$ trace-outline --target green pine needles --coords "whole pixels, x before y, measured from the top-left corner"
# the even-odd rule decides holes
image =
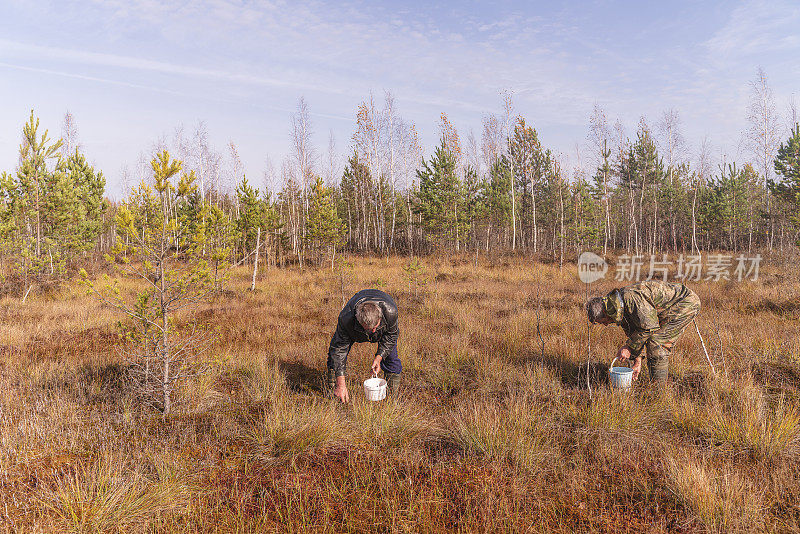
[[[16,174],[3,173],[0,177],[0,252],[7,260],[4,280],[7,291],[15,291],[24,298],[34,285],[63,278],[75,264],[79,257],[94,249],[103,226],[103,218],[108,206],[104,198],[105,178],[90,165],[78,150],[66,156],[60,152],[62,140],[50,140],[47,130],[39,134],[39,120],[32,111],[29,120],[23,128],[23,140],[20,146],[20,163]]]
[[[128,332],[129,348],[125,351],[129,357],[134,384],[143,400],[168,415],[175,404],[174,394],[181,382],[208,370],[214,362],[204,356],[213,338],[212,332],[190,319],[182,325],[179,313],[209,300],[216,291],[221,277],[217,263],[226,257],[226,245],[217,240],[221,228],[227,224],[213,208],[199,199],[194,172],[182,172],[182,163],[170,157],[168,151],[162,151],[152,159],[153,185],[142,184],[118,209],[115,220],[119,236],[116,245],[106,259],[116,270],[118,276],[101,287],[90,281],[83,271],[84,280],[97,295],[133,320]],[[127,291],[121,281],[126,278],[134,280],[141,289]]]

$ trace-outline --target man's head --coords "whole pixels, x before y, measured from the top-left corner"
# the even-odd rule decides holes
[[[376,303],[368,301],[359,303],[356,307],[356,319],[367,332],[374,333],[380,324],[382,316],[382,311]]]
[[[589,322],[606,325],[614,322],[612,318],[607,315],[602,297],[594,297],[588,301],[586,308]]]

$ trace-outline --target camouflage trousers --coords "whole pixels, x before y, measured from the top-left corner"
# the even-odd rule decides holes
[[[700,311],[700,299],[693,291],[683,299],[674,305],[659,317],[660,328],[654,332],[646,344],[647,350],[647,365],[651,379],[660,381],[667,379],[670,351],[684,330]]]

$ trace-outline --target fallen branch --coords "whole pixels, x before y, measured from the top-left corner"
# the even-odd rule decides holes
[[[704,352],[706,358],[711,368],[713,374],[716,376],[716,372],[713,364],[706,349],[706,347],[695,318],[693,321]]]

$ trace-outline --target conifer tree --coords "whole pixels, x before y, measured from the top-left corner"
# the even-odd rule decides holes
[[[329,254],[331,265],[333,271],[336,251],[336,247],[340,244],[345,231],[345,226],[337,212],[332,188],[325,186],[322,177],[318,176],[311,188],[309,214],[309,218],[307,222],[307,239],[310,249],[318,253],[320,260],[325,254]]]
[[[83,219],[78,221],[79,250],[91,250],[95,245],[97,239],[102,231],[103,219],[104,214],[108,208],[108,204],[104,197],[106,181],[103,173],[97,171],[87,162],[84,156],[77,149],[67,158],[65,171],[69,176],[77,195],[78,202],[81,206]]]
[[[467,226],[467,218],[463,203],[463,185],[456,172],[456,160],[454,154],[447,148],[445,139],[443,138],[434,155],[429,161],[424,161],[421,169],[417,170],[417,177],[419,181],[419,190],[416,196],[415,211],[421,215],[423,225],[429,234],[437,238],[443,238],[451,242],[456,250]]]
[[[20,164],[16,175],[4,174],[0,183],[0,196],[2,203],[0,210],[0,237],[4,254],[9,260],[8,270],[21,284],[25,295],[32,286],[30,282],[64,274],[67,266],[79,253],[92,249],[102,228],[103,215],[106,205],[103,198],[105,181],[101,173],[96,173],[77,150],[65,160],[59,151],[62,141],[50,142],[47,131],[39,136],[39,122],[32,113],[23,130],[23,142],[20,148]]]
[[[47,175],[43,189],[44,194],[40,207],[40,218],[42,229],[42,247],[49,262],[50,274],[60,273],[64,271],[67,259],[80,248],[82,242],[78,227],[80,222],[85,221],[85,209],[79,201],[78,195],[70,176],[65,171],[65,167],[60,164],[55,170]]]
[[[467,165],[464,170],[464,180],[463,184],[464,198],[464,208],[466,223],[470,235],[473,242],[473,247],[477,255],[478,243],[478,228],[481,223],[485,224],[488,212],[486,202],[486,186],[485,181],[480,179],[476,169],[471,165]]]
[[[39,119],[35,117],[32,109],[29,121],[23,128],[23,143],[20,148],[20,167],[18,171],[19,191],[22,198],[21,214],[31,228],[32,237],[35,255],[37,259],[42,255],[42,205],[45,200],[45,185],[52,170],[47,168],[50,160],[60,161],[58,150],[61,146],[61,141],[50,142],[47,129],[39,138],[38,132]]]
[[[578,178],[574,184],[571,204],[572,210],[571,230],[574,235],[576,253],[589,249],[596,248],[603,233],[602,226],[601,207],[596,199],[592,194],[592,190],[589,184],[582,178]]]
[[[185,209],[197,193],[194,172],[181,174],[182,163],[171,158],[167,151],[163,151],[151,160],[154,182],[152,187],[143,183],[117,211],[116,224],[122,238],[107,258],[119,271],[119,275],[145,282],[146,288],[134,295],[121,291],[118,278],[103,288],[88,280],[86,272],[82,271],[83,279],[98,296],[131,318],[135,327],[129,334],[136,348],[130,355],[136,372],[136,382],[144,398],[167,415],[172,411],[175,400],[174,393],[182,381],[194,376],[208,368],[209,362],[201,358],[212,338],[210,333],[196,322],[179,328],[175,318],[178,311],[207,300],[216,289],[203,251],[208,240],[207,219],[207,205],[202,204],[199,210]],[[180,174],[178,184],[172,181]],[[194,214],[192,219],[187,218],[187,214]]]
[[[769,187],[772,192],[788,203],[792,210],[791,219],[795,226],[800,226],[800,123],[796,123],[788,140],[780,145],[774,164],[776,173],[784,179],[780,182],[774,181],[769,181]]]
[[[541,192],[542,182],[551,163],[552,156],[551,152],[543,147],[539,139],[537,131],[531,126],[527,124],[524,118],[519,117],[515,126],[513,136],[509,141],[509,153],[514,164],[510,165],[514,173],[514,187],[520,191],[518,216],[521,217],[520,225],[523,230],[522,240],[524,245],[527,232],[529,245],[536,252],[539,232],[537,203]]]
[[[252,261],[256,262],[253,253],[257,246],[261,250],[269,250],[273,243],[274,233],[283,226],[280,220],[280,216],[272,200],[269,191],[260,196],[258,190],[250,185],[244,176],[242,181],[237,187],[236,191],[238,206],[238,216],[235,222],[239,243],[242,247],[242,256],[246,258],[252,256]]]
[[[499,237],[506,228],[511,216],[511,202],[510,189],[512,180],[510,167],[507,157],[501,156],[495,160],[490,169],[485,192],[485,202],[488,219],[486,248],[489,248],[493,233]]]
[[[344,204],[339,211],[340,217],[346,222],[347,234],[347,242],[353,247],[360,251],[365,251],[369,248],[370,236],[370,224],[371,212],[369,199],[374,196],[372,191],[373,183],[369,168],[359,157],[356,151],[349,158],[343,174],[340,186],[341,194]]]
[[[48,138],[48,131],[39,136],[39,122],[32,111],[29,121],[23,126],[23,141],[20,147],[20,162],[16,176],[5,174],[0,182],[0,194],[3,198],[2,222],[0,230],[4,251],[10,259],[7,271],[20,287],[20,293],[24,300],[34,283],[46,274],[46,265],[50,264],[50,272],[54,273],[59,262],[52,255],[52,249],[46,245],[53,242],[47,240],[47,226],[46,207],[50,200],[48,193],[60,180],[63,167],[58,150],[61,145],[60,140],[53,142]]]
[[[233,252],[235,229],[230,217],[218,206],[211,204],[207,204],[205,223],[207,236],[205,251],[205,256],[209,262],[209,268],[212,274],[214,288],[219,291],[223,290],[223,283],[226,278],[227,266]]]
[[[748,204],[747,187],[748,182],[755,179],[755,172],[750,165],[740,168],[734,163],[724,167],[720,166],[720,174],[710,182],[708,187],[703,190],[700,197],[699,222],[707,237],[711,242],[720,244],[731,250],[736,250],[747,225]]]
[[[17,184],[14,176],[4,172],[0,176],[0,256],[4,264],[0,276],[5,285],[8,274],[13,274],[19,271],[21,260],[20,252],[25,246],[25,240],[21,234],[18,219],[20,212],[19,205],[19,197],[17,193]]]
[[[611,188],[610,179],[612,172],[612,167],[610,161],[611,151],[608,147],[605,139],[601,149],[601,161],[593,178],[594,182],[591,187],[592,194],[594,198],[602,201],[604,210],[604,225],[603,255],[606,255],[609,242],[611,239],[611,226],[610,203]]]
[[[239,215],[236,221],[236,227],[242,249],[242,256],[246,257],[254,250],[259,229],[263,226],[264,213],[265,211],[262,198],[260,200],[258,191],[248,183],[247,178],[243,177],[242,181],[237,187],[235,191],[239,205]]]

